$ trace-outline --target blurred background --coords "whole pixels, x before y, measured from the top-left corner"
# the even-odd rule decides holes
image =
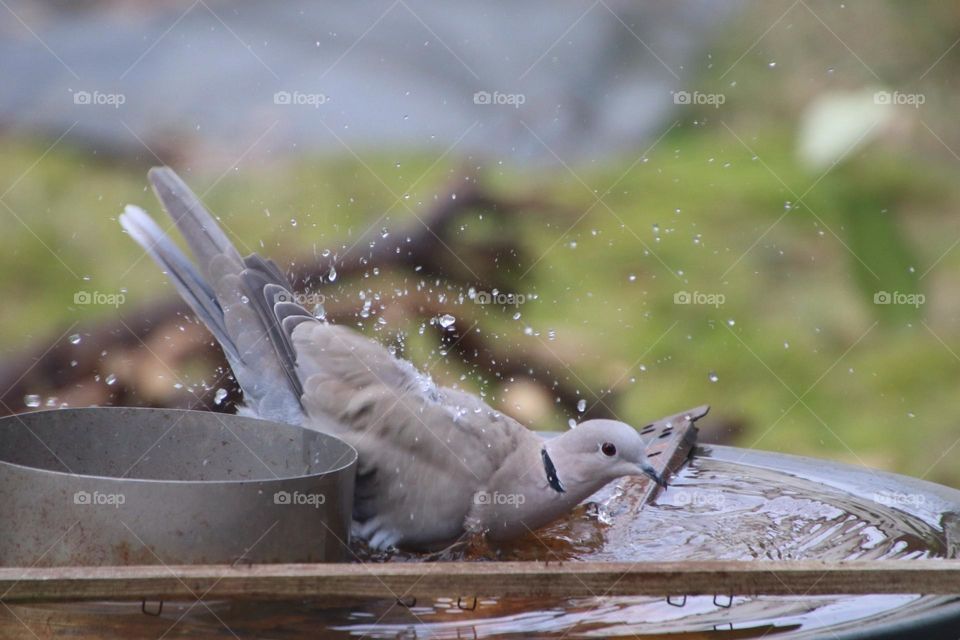
[[[356,327],[411,359],[437,381],[481,392],[491,404],[540,429],[559,429],[586,416],[617,416],[636,425],[704,403],[714,406],[701,440],[843,460],[960,486],[960,323],[960,239],[959,6],[952,2],[717,2],[631,3],[612,0],[449,3],[402,0],[342,4],[224,2],[220,0],[68,2],[0,0],[0,412],[105,404],[200,407],[230,412],[240,397],[208,333],[180,306],[166,278],[121,230],[116,217],[129,202],[160,213],[144,176],[150,165],[171,164],[217,215],[242,252],[263,252],[288,271],[314,312]]]

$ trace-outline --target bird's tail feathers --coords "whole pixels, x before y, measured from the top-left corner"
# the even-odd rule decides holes
[[[128,206],[120,218],[121,225],[169,276],[181,296],[219,342],[242,389],[248,410],[262,417],[297,423],[302,423],[302,384],[296,369],[296,355],[292,346],[291,333],[299,323],[318,320],[295,301],[289,281],[274,263],[255,254],[242,258],[213,217],[181,179],[170,168],[158,167],[149,171],[149,178],[158,197],[184,237],[197,262],[196,267],[148,214],[138,207]]]

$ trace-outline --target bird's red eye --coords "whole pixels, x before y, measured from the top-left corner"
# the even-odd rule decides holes
[[[615,445],[609,442],[604,442],[601,447],[601,450],[603,454],[609,457],[616,455],[617,451]]]

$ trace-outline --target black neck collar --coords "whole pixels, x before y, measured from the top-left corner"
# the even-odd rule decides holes
[[[548,484],[552,489],[558,493],[565,493],[565,489],[557,474],[557,471],[545,447],[541,448],[541,455]]]

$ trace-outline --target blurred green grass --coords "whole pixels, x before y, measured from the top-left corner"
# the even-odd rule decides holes
[[[960,191],[950,169],[921,157],[899,157],[882,147],[870,147],[818,183],[799,206],[787,205],[817,179],[795,161],[792,132],[741,123],[731,125],[750,151],[724,126],[697,126],[684,122],[643,159],[633,154],[584,168],[537,170],[500,166],[481,175],[480,183],[505,196],[538,192],[578,213],[593,208],[570,229],[576,217],[521,215],[496,232],[518,238],[536,265],[507,275],[517,292],[538,297],[519,308],[520,317],[490,312],[483,327],[498,334],[501,346],[552,350],[570,365],[558,373],[578,385],[590,405],[614,382],[625,387],[618,415],[635,424],[706,402],[724,422],[743,422],[737,444],[871,465],[960,486],[956,456],[960,335],[955,280],[960,268],[960,251],[947,251],[960,235]],[[73,305],[76,290],[125,291],[128,307],[174,293],[159,271],[120,230],[115,218],[128,202],[159,211],[145,181],[145,165],[104,161],[62,143],[24,174],[46,150],[42,142],[7,138],[0,168],[5,190],[22,175],[6,197],[5,233],[0,234],[0,291],[6,303],[0,318],[0,352],[9,355],[27,344],[47,342],[72,321],[91,322],[117,313],[111,308]],[[396,202],[392,193],[353,158],[302,159],[229,174],[181,172],[192,185],[235,236],[242,251],[261,251],[277,259],[328,248],[341,251]],[[850,221],[888,205],[900,236],[916,257],[915,275],[935,267],[919,283],[928,300],[918,313],[892,314],[873,303],[850,254]],[[405,204],[422,213],[460,174],[454,161],[431,168],[431,154],[384,153],[365,162],[398,194],[427,171]],[[676,292],[723,294],[721,307],[674,304]],[[411,357],[421,364],[437,359],[425,340],[413,339]],[[398,204],[380,226],[397,229],[412,216]],[[447,363],[433,373],[446,382],[457,379],[458,363]],[[480,234],[481,221],[467,218],[463,235]],[[338,281],[335,295],[355,296],[355,289]],[[392,290],[374,278],[362,284]]]

